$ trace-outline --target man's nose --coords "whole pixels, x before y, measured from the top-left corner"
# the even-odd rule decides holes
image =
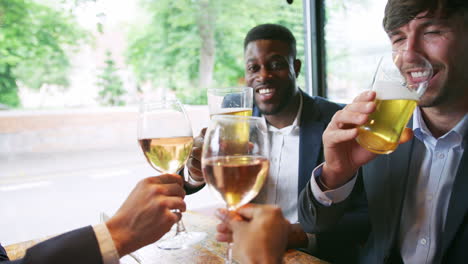
[[[407,53],[410,55],[416,53],[417,53],[423,56],[426,56],[424,48],[424,44],[422,39],[418,36],[412,35],[413,36],[408,36],[407,39],[405,47],[403,47],[403,50],[408,51]]]
[[[266,67],[262,67],[259,72],[258,76],[260,81],[263,82],[271,78],[272,78],[272,74],[271,73]]]

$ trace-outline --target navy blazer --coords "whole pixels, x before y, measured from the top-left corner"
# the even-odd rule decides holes
[[[14,261],[6,261],[0,263],[11,264],[82,264],[102,264],[102,258],[97,240],[93,229],[90,225],[89,226],[68,232],[40,243],[28,249],[24,258]]]
[[[364,166],[358,176],[362,180],[364,187],[359,190],[355,188],[347,200],[326,208],[316,201],[311,191],[307,187],[300,197],[299,216],[305,230],[309,232],[321,232],[333,227],[334,223],[341,217],[355,195],[361,195],[365,193],[368,203],[368,209],[371,225],[371,231],[360,258],[360,263],[401,263],[401,257],[397,249],[397,242],[403,204],[408,176],[414,139],[410,141],[400,146],[390,155],[380,155],[374,160]],[[466,263],[468,256],[468,199],[466,195],[468,188],[468,155],[465,151],[460,162],[453,186],[446,218],[445,230],[441,235],[440,251],[442,263]],[[467,149],[468,135],[464,135],[464,149]]]
[[[311,97],[300,89],[303,99],[303,103],[300,121],[299,163],[298,172],[298,194],[303,190],[310,178],[313,169],[323,161],[322,146],[322,135],[328,124],[335,113],[343,107],[342,105],[331,102],[321,97]],[[253,116],[260,116],[261,114],[257,106],[254,106],[253,111]]]

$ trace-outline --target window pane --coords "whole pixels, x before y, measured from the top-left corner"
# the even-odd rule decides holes
[[[196,136],[209,119],[206,103],[206,86],[221,87],[242,85],[244,73],[243,52],[243,39],[248,30],[257,24],[268,23],[279,23],[291,29],[297,38],[298,58],[303,59],[303,40],[302,1],[295,1],[291,6],[284,0],[238,0],[234,1],[200,0],[9,0],[0,2],[0,163],[0,199],[2,235],[0,239],[4,245],[60,233],[70,229],[98,222],[101,210],[112,215],[139,179],[158,174],[146,162],[136,140],[137,103],[142,97],[155,98],[170,94],[188,104],[186,108]],[[213,204],[213,199],[206,189],[186,198],[189,210],[201,210]]]
[[[327,95],[331,100],[346,103],[351,102],[354,97],[364,90],[370,87],[373,75],[379,58],[385,51],[390,49],[390,43],[382,27],[382,21],[384,9],[386,1],[376,0],[354,0],[350,1],[332,0],[325,1],[325,9],[327,21],[325,27],[326,55]]]

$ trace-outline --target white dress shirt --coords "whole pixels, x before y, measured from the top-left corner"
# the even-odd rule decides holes
[[[303,103],[302,94],[300,94],[300,105],[294,122],[289,126],[279,129],[267,123],[270,146],[270,164],[269,175],[261,191],[254,200],[255,203],[268,204],[275,204],[281,208],[284,216],[292,223],[298,222],[298,211],[297,207],[298,193],[298,169],[300,133],[300,117]]]
[[[401,217],[401,224],[399,232],[399,243],[401,256],[405,263],[436,263],[441,261],[440,253],[436,250],[440,248],[441,236],[443,231],[454,180],[463,154],[463,139],[468,129],[468,114],[452,129],[444,135],[436,139],[432,135],[425,124],[418,106],[413,115],[413,129],[415,137],[414,147],[412,151],[411,163],[407,189]],[[356,177],[346,184],[337,189],[323,192],[317,185],[316,178],[320,176],[323,163],[312,172],[311,183],[311,189],[315,198],[325,206],[340,202],[347,198],[351,192],[355,183]]]
[[[103,264],[116,264],[120,263],[118,253],[116,249],[110,233],[107,227],[107,226],[103,223],[93,226],[93,229],[96,236],[96,238],[98,242],[101,254],[103,260]]]

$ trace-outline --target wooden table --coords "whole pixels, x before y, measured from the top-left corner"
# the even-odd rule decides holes
[[[210,217],[196,212],[185,212],[183,216],[184,223],[188,231],[195,231],[204,232],[208,235],[202,242],[186,249],[180,250],[168,251],[159,249],[154,245],[147,246],[134,253],[141,259],[144,264],[150,264],[163,263],[172,264],[186,263],[209,264],[224,264],[224,258],[226,251],[226,243],[218,243],[215,239],[215,227],[218,222],[214,217]],[[326,264],[326,262],[304,253],[296,250],[290,250],[285,253],[284,260],[284,264],[301,264],[305,263],[316,264]],[[43,240],[39,239],[10,245],[5,247],[7,253],[12,260],[23,257],[26,249]],[[130,264],[136,263],[133,259],[127,256],[121,259],[121,263]]]

